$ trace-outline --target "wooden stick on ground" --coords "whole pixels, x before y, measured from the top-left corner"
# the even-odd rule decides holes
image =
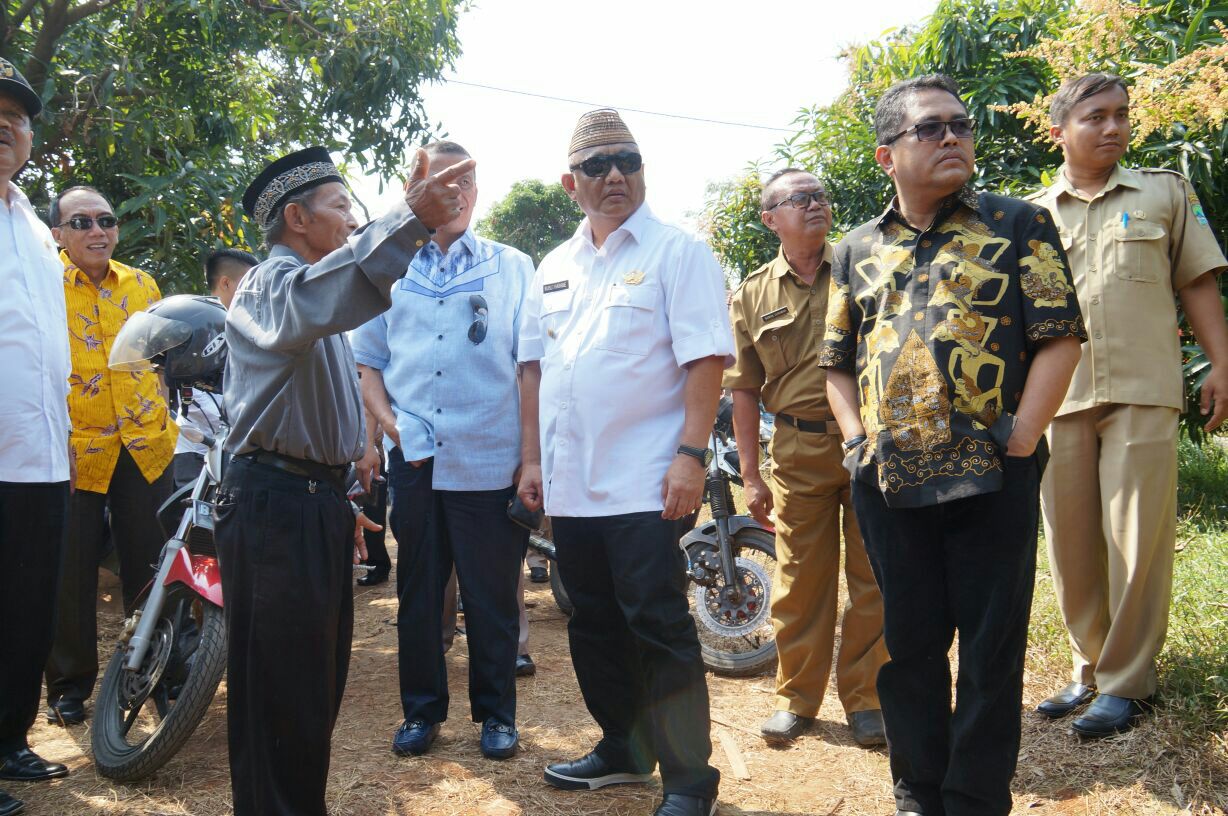
[[[743,755],[731,736],[723,730],[718,732],[718,737],[736,777],[743,780],[750,780],[751,776]]]
[[[763,738],[760,733],[748,728],[735,724],[715,715],[710,715],[710,720],[714,723],[742,732],[757,738]]]

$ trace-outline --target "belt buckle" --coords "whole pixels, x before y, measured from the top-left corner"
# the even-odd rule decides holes
[[[319,482],[313,479],[308,479],[308,491],[311,495],[317,493]]]

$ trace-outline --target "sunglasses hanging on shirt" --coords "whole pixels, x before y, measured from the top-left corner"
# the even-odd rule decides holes
[[[473,321],[468,331],[468,339],[476,345],[482,343],[487,336],[488,306],[483,296],[474,294],[470,296],[469,302],[473,311]]]

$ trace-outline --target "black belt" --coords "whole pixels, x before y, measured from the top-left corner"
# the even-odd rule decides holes
[[[263,450],[236,455],[236,458],[241,458],[260,465],[269,467],[314,481],[324,482],[333,486],[344,496],[347,490],[346,479],[350,465],[330,466],[308,460],[301,459]]]
[[[838,424],[834,419],[828,420],[807,420],[794,417],[778,411],[775,415],[776,420],[796,428],[800,431],[810,433],[817,433],[837,435],[841,434]]]

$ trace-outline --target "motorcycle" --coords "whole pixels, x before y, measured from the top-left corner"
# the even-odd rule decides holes
[[[714,454],[705,475],[704,501],[711,509],[711,518],[696,528],[696,516],[689,517],[679,544],[686,558],[690,609],[696,623],[704,664],[712,671],[723,676],[740,677],[762,674],[777,660],[774,633],[770,617],[771,583],[776,561],[774,533],[747,515],[737,514],[731,484],[742,485],[740,464],[732,430],[732,400],[722,396],[710,441]],[[549,559],[550,586],[557,607],[569,616],[574,609],[559,576],[548,521],[542,530],[532,532],[529,545]]]

